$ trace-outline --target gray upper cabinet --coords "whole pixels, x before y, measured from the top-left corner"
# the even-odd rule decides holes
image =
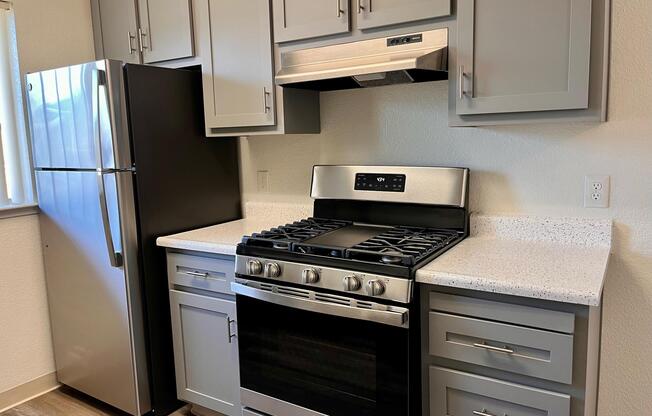
[[[234,301],[171,290],[170,297],[178,398],[230,416],[241,415],[239,391],[239,371],[235,316],[236,318],[236,306]]]
[[[274,22],[274,34],[276,42],[283,42],[306,39],[349,32],[351,28],[350,21],[350,0],[273,0]]]
[[[211,0],[207,3],[210,22],[210,58],[203,70],[210,78],[204,85],[205,100],[210,101],[205,107],[207,125],[213,128],[233,128],[251,126],[272,126],[276,124],[275,93],[269,0]]]
[[[191,0],[91,0],[96,57],[119,60],[130,63],[154,63],[178,60],[194,56],[192,11]]]
[[[455,74],[456,113],[462,115],[580,109],[586,109],[589,105],[589,83],[591,48],[592,0],[551,0],[543,2],[536,0],[458,0],[458,22],[457,67],[451,69]]]
[[[356,20],[358,29],[367,29],[439,17],[451,15],[451,0],[354,0],[357,11]]]
[[[140,40],[142,47],[143,63],[151,63],[174,60],[193,56],[193,36],[190,0],[139,0]]]
[[[94,30],[96,53],[98,57],[102,57],[119,60],[130,63],[140,63],[140,57],[138,39],[138,28],[136,6],[134,0],[93,0],[91,4],[94,23]]]

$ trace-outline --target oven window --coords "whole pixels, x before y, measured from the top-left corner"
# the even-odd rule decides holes
[[[325,414],[341,416],[397,416],[408,415],[409,399],[409,330],[365,321],[308,312],[272,304],[242,296],[237,296],[239,346],[242,387]]]

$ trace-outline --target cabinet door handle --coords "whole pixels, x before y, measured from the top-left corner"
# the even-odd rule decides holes
[[[264,110],[265,114],[269,113],[271,109],[271,107],[268,103],[268,96],[272,95],[271,94],[267,89],[266,87],[263,87],[263,94],[264,106]]]
[[[138,28],[139,45],[140,51],[142,54],[144,51],[144,49],[149,49],[151,52],[151,45],[147,46],[145,46],[144,41],[144,37],[148,36],[147,32],[143,32],[142,28]]]
[[[341,0],[336,0],[337,12],[337,17],[339,18],[346,12],[342,9],[341,4]]]
[[[357,0],[358,15],[359,14],[361,14],[365,9],[365,8],[362,3],[363,0]]]
[[[465,79],[466,75],[464,71],[464,66],[460,64],[458,74],[458,97],[460,100],[463,99],[466,94],[464,87],[465,85]]]
[[[132,55],[136,50],[133,46],[133,40],[137,37],[134,35],[129,31],[128,32],[128,43],[129,55]]]
[[[513,354],[515,351],[512,349],[505,347],[504,348],[498,347],[493,346],[482,343],[474,343],[473,346],[476,347],[485,349],[491,351],[503,353],[508,354]]]
[[[487,413],[486,409],[481,410],[483,411],[472,411],[473,415],[478,416],[496,416],[490,413]]]
[[[185,271],[182,273],[195,277],[208,278],[209,276],[209,274],[205,272],[186,271]]]
[[[227,317],[227,328],[228,342],[230,343],[234,342],[232,340],[236,337],[236,333],[232,333],[231,328],[232,324],[236,322],[237,321],[233,320],[228,316]]]

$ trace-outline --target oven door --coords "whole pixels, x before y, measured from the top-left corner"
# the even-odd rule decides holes
[[[343,416],[409,416],[410,393],[408,309],[371,303],[307,290],[251,281],[240,281],[231,285],[237,296],[239,352],[243,406],[274,416],[307,416],[320,415]]]

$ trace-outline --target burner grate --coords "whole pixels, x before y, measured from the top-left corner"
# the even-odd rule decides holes
[[[317,218],[310,218],[298,221],[255,234],[247,238],[247,244],[256,246],[269,247],[281,250],[291,250],[294,243],[298,243],[341,228],[351,224],[350,222]]]
[[[412,266],[433,253],[442,249],[461,236],[460,232],[451,230],[440,230],[416,227],[395,227],[352,247],[346,251],[346,257],[350,259],[368,261],[407,266]]]
[[[362,232],[369,232],[368,227],[357,225],[350,221],[332,220],[320,218],[310,218],[258,233],[246,238],[244,242],[249,246],[262,247],[291,252],[301,255],[311,255],[368,262],[387,265],[410,267],[439,251],[463,236],[462,232],[453,230],[418,227],[378,227],[378,234],[367,238],[362,242],[350,246],[333,238],[319,241],[318,237],[336,231],[354,235],[361,227],[367,229]]]

